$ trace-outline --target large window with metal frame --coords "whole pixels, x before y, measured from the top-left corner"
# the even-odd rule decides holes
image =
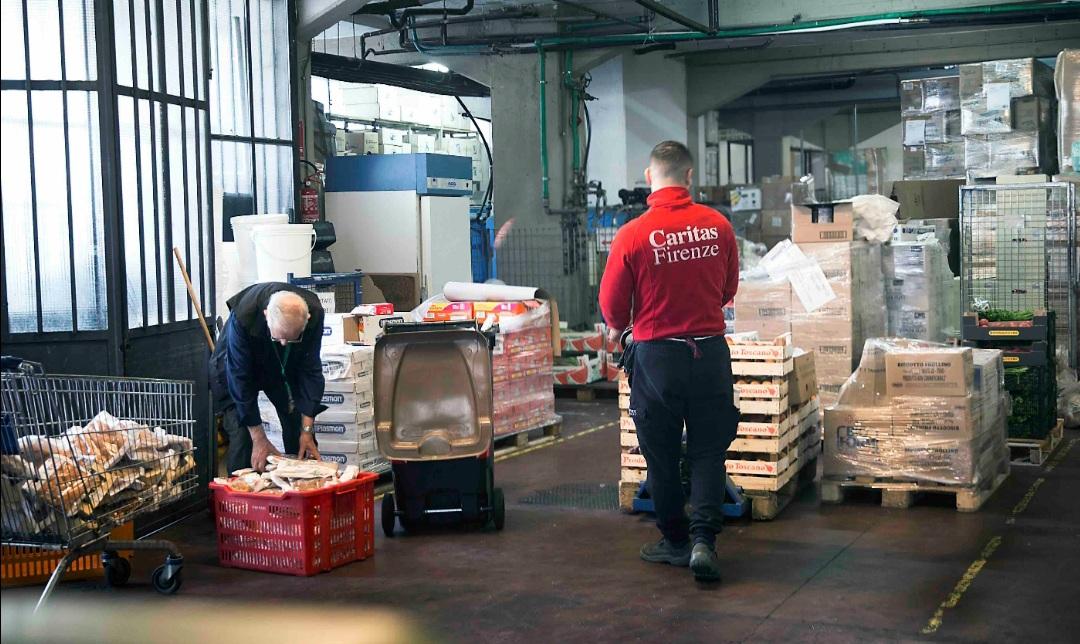
[[[110,4],[89,0],[25,1],[3,0],[0,18],[2,45],[2,119],[5,150],[0,171],[0,201],[3,209],[5,334],[100,331],[112,327],[110,308],[118,307],[115,326],[130,329],[192,319],[193,311],[171,249],[180,251],[205,306],[211,299],[212,262],[208,138],[208,95],[204,4],[196,0],[115,0]]]
[[[292,213],[295,209],[294,178],[296,154],[293,144],[295,123],[292,117],[293,83],[290,73],[293,54],[290,35],[294,17],[294,2],[286,0],[212,0],[210,4],[213,78],[211,84],[211,135],[215,186],[222,191],[223,216],[259,213]]]

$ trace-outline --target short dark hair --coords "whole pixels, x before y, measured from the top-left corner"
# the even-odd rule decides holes
[[[652,150],[650,156],[650,164],[654,165],[666,178],[682,180],[693,165],[693,158],[687,146],[679,142],[667,140],[656,145]]]

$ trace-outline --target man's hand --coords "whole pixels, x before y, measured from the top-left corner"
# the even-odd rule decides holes
[[[317,460],[321,457],[315,443],[314,437],[311,433],[305,432],[301,432],[299,440],[298,459],[312,458]]]
[[[260,472],[264,471],[267,463],[268,456],[273,455],[280,455],[280,453],[270,442],[261,431],[258,436],[253,436],[252,441],[251,467]]]
[[[614,344],[617,346],[619,345],[620,337],[623,331],[623,330],[610,327],[609,326],[607,335],[609,344]],[[620,346],[617,350],[623,350]]]

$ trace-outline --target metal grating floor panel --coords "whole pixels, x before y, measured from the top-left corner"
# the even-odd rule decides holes
[[[611,511],[619,509],[618,484],[593,483],[585,484],[576,483],[559,485],[549,489],[536,491],[520,499],[519,503],[523,504],[576,509]]]

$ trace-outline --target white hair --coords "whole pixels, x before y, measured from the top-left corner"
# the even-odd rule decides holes
[[[298,294],[287,291],[280,291],[271,295],[266,310],[267,323],[274,337],[296,338],[300,335],[310,318],[310,314],[306,301]]]

